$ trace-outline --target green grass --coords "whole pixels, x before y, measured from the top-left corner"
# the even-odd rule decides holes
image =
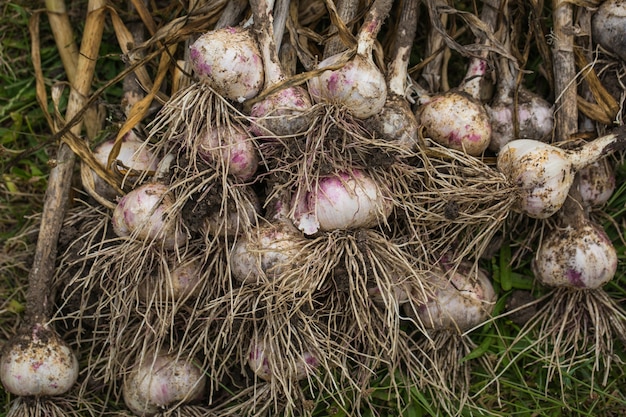
[[[35,96],[35,80],[31,62],[28,24],[31,13],[40,4],[17,2],[3,5],[0,20],[0,165],[1,169],[0,196],[0,342],[12,335],[19,324],[24,307],[24,290],[35,238],[33,217],[41,211],[48,172],[48,160],[56,145],[50,142],[50,131]],[[576,416],[626,416],[626,380],[624,366],[615,365],[606,387],[591,381],[590,362],[584,362],[564,375],[564,390],[546,378],[546,371],[541,358],[531,351],[526,351],[494,381],[489,373],[479,367],[474,370],[472,385],[474,391],[483,391],[476,401],[481,410],[467,410],[466,415],[494,415],[527,417]],[[621,238],[626,223],[626,165],[618,165],[618,189],[603,211],[607,216],[599,216],[618,251],[620,262],[615,279],[604,288],[625,308],[626,302],[626,243]],[[375,410],[361,410],[367,416],[427,416],[435,414],[436,406],[428,395],[411,386],[393,395],[389,392],[390,376],[383,374],[372,386],[370,398]],[[483,355],[499,359],[508,350],[513,357],[533,341],[528,339],[515,346],[509,345],[519,331],[519,327],[505,315],[471,335],[478,347],[471,355],[472,360]],[[491,272],[500,297],[499,308],[503,307],[512,290],[538,290],[533,284],[528,260],[515,265],[513,269],[508,265],[511,247],[504,245],[500,253],[485,265]],[[41,21],[41,56],[48,89],[56,81],[64,80],[64,72],[44,15]],[[106,57],[99,66],[94,87],[102,85],[121,71],[122,64],[111,27],[107,26],[101,56]],[[340,417],[345,414],[330,401],[321,401],[315,415]],[[121,90],[119,84],[106,91],[101,99],[114,107],[119,103]],[[0,416],[11,398],[0,389]],[[624,361],[626,356],[623,345],[616,343],[616,355]],[[396,405],[399,400],[404,406],[400,411]]]

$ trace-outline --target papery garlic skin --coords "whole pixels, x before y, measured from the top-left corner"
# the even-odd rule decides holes
[[[525,139],[519,139],[507,143],[498,154],[497,165],[498,170],[505,175],[512,185],[517,186],[518,200],[518,208],[530,217],[541,219],[548,218],[558,211],[564,203],[574,179],[575,171],[569,159],[568,151],[535,140]]]
[[[42,325],[38,324],[33,326],[29,333],[19,335],[5,347],[0,360],[0,378],[6,391],[19,396],[52,396],[61,395],[70,390],[77,380],[79,371],[79,366],[76,356],[67,344],[53,331]]]
[[[482,269],[473,269],[466,263],[451,275],[438,267],[434,267],[429,274],[429,280],[434,286],[434,297],[427,302],[413,308],[412,304],[405,304],[405,312],[410,316],[418,319],[426,330],[443,330],[455,332],[463,332],[471,329],[488,320],[495,306],[497,296],[488,276]]]
[[[536,278],[545,285],[556,287],[564,287],[580,289],[593,289],[600,288],[614,277],[617,267],[618,260],[616,251],[609,238],[601,227],[587,220],[578,226],[568,226],[554,230],[544,238],[533,260],[532,268]]]
[[[168,194],[168,187],[160,183],[147,183],[133,190],[119,200],[112,217],[112,224],[114,232],[121,237],[135,236],[141,240],[160,240],[166,250],[184,245],[187,239],[185,234],[178,230],[176,222],[166,219],[174,203],[172,196]]]
[[[211,164],[218,169],[223,168],[227,169],[225,173],[243,181],[251,180],[254,176],[259,166],[259,154],[254,140],[248,132],[241,127],[233,125],[231,126],[221,126],[208,129],[196,139],[194,144],[197,150],[198,156],[207,163]]]
[[[387,93],[386,81],[384,76],[375,64],[371,57],[358,54],[340,69],[327,71],[309,80],[309,91],[314,101],[319,103],[324,102],[345,106],[354,117],[361,119],[365,119],[379,113],[385,104]],[[344,57],[339,53],[324,60],[317,65],[321,69],[335,65]]]
[[[257,230],[238,238],[230,256],[230,267],[233,278],[244,284],[252,284],[271,279],[291,269],[295,262],[305,241],[304,237],[290,226],[282,223],[259,225]]]
[[[190,46],[190,58],[195,72],[198,77],[206,82],[222,96],[233,101],[243,102],[256,96],[263,87],[264,81],[264,68],[261,54],[254,38],[248,30],[238,27],[229,27],[208,32],[200,37]]]
[[[123,388],[123,396],[125,404],[136,416],[148,416],[156,414],[181,401],[190,402],[203,398],[206,382],[206,376],[200,368],[192,363],[178,358],[174,355],[159,354],[155,359],[147,355],[143,363],[133,370],[124,381]]]
[[[355,169],[349,172],[341,172],[334,175],[320,178],[315,185],[313,190],[292,201],[295,207],[293,220],[296,227],[308,235],[314,234],[320,231],[331,231],[341,229],[370,228],[382,224],[391,213],[393,207],[391,201],[385,196],[377,183],[363,171]]]

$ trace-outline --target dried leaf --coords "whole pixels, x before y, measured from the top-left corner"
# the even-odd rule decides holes
[[[48,124],[51,129],[54,129],[54,123],[51,115],[49,114],[48,109],[47,95],[43,73],[41,63],[39,30],[40,12],[34,12],[31,17],[29,23],[29,29],[31,41],[31,58],[35,74],[36,88],[36,97],[39,105],[42,110]]]
[[[151,89],[146,96],[132,106],[126,121],[120,129],[116,137],[114,146],[109,156],[108,167],[117,158],[123,137],[142,121],[149,110],[152,102],[160,88],[168,72],[172,56],[177,46],[172,44],[166,51],[162,53],[155,81]]]
[[[603,85],[593,67],[593,64],[588,62],[584,54],[580,48],[575,48],[575,53],[576,63],[584,77],[594,98],[595,103],[589,102],[578,95],[577,100],[580,111],[584,113],[587,117],[607,125],[612,125],[616,118],[619,111],[619,104],[615,99],[606,89]]]

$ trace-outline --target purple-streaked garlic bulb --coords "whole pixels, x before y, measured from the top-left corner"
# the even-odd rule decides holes
[[[251,129],[254,134],[258,136],[266,136],[270,135],[283,136],[293,135],[304,132],[310,127],[311,119],[311,114],[307,112],[312,108],[311,100],[307,91],[303,87],[296,86],[294,87],[288,87],[272,94],[266,99],[254,104],[251,109],[250,114],[254,119]]]
[[[321,231],[329,231],[341,229],[371,228],[383,223],[391,213],[393,206],[391,200],[386,196],[381,188],[365,171],[354,169],[349,172],[343,172],[319,178],[315,183],[312,190],[294,198],[294,208],[293,221],[297,228],[307,235],[311,235]]]
[[[234,125],[227,126],[223,125],[218,127],[211,127],[205,130],[195,142],[198,156],[206,163],[215,165],[219,168],[224,168],[228,174],[240,180],[245,181],[252,179],[257,171],[259,164],[259,156],[257,148],[253,138],[244,128]]]
[[[156,171],[159,161],[144,141],[140,140],[134,132],[132,130],[122,137],[118,154],[113,162],[120,172],[125,174],[128,169],[138,173],[149,171]],[[108,169],[108,161],[116,140],[112,139],[99,144],[94,150],[93,155],[98,162],[103,168]],[[94,187],[94,191],[100,195],[108,199],[112,199],[116,197],[116,192],[111,186],[93,171]],[[133,185],[132,174],[129,182]]]
[[[406,97],[407,91],[408,66],[417,26],[418,0],[408,0],[403,2],[402,10],[396,33],[395,53],[388,67],[387,78],[387,87],[388,91],[386,102],[381,111],[368,118],[368,123],[376,130],[382,134],[384,138],[405,149],[411,150],[416,147],[418,134],[418,123]]]
[[[497,169],[517,188],[518,198],[517,206],[519,210],[531,217],[540,219],[550,217],[560,209],[565,201],[577,171],[595,162],[619,148],[623,146],[624,138],[622,133],[614,133],[593,140],[574,150],[567,150],[535,140],[523,139],[511,141],[502,148],[497,159]]]
[[[583,202],[591,207],[600,207],[607,203],[613,194],[616,186],[616,180],[614,171],[608,160],[604,159],[593,163],[579,171],[579,177],[578,188]]]
[[[79,366],[76,356],[70,348],[59,336],[56,332],[44,325],[36,324],[14,338],[4,347],[0,361],[0,379],[5,390],[19,396],[55,396],[68,392],[77,380],[79,371]]]
[[[257,377],[266,381],[271,381],[277,377],[283,378],[288,375],[293,380],[301,380],[314,373],[319,366],[319,360],[310,352],[305,352],[298,354],[295,363],[291,364],[281,361],[281,355],[286,360],[287,355],[280,352],[273,352],[270,346],[262,340],[252,340],[248,355],[248,365]]]
[[[611,241],[601,227],[586,219],[578,224],[570,224],[555,229],[542,239],[541,245],[533,259],[532,268],[536,278],[545,285],[556,287],[567,287],[581,289],[594,289],[599,288],[608,282],[614,277],[618,262],[616,250]]]
[[[377,35],[391,7],[392,0],[375,0],[358,34],[356,55],[338,70],[329,70],[309,80],[309,91],[314,101],[331,103],[346,107],[353,116],[360,119],[365,119],[379,113],[385,104],[387,93],[386,79],[372,59],[373,46]],[[320,69],[330,67],[339,63],[344,59],[344,53],[327,57],[316,66]]]
[[[512,140],[520,138],[533,139],[547,142],[554,128],[554,118],[553,107],[546,100],[521,87],[518,93],[518,101],[517,106],[513,102],[512,96],[505,97],[498,94],[495,101],[491,105],[485,107],[490,118],[492,127],[492,136],[489,148],[497,153],[504,145]],[[519,135],[515,136],[515,123],[513,118],[516,106],[517,108],[517,120]]]
[[[436,96],[427,101],[422,100],[416,114],[419,124],[424,127],[424,135],[442,145],[453,149],[465,151],[468,155],[477,156],[481,155],[488,146],[491,138],[491,123],[482,104],[476,99],[461,91],[450,91],[441,95]]]
[[[626,3],[622,0],[605,0],[600,5],[593,15],[591,23],[592,35],[592,40],[607,50],[617,55],[624,61],[626,61]]]
[[[272,135],[283,136],[298,134],[308,129],[311,122],[311,115],[309,111],[313,105],[306,89],[299,86],[292,86],[280,90],[270,95],[266,98],[252,106],[249,114],[255,119],[251,130],[258,136]],[[265,77],[265,89],[275,86],[286,79],[278,54],[276,43],[274,40],[273,15],[266,0],[251,0],[251,4],[256,32],[264,63]],[[289,2],[278,2],[284,7],[289,7]]]
[[[249,30],[238,27],[227,27],[208,32],[199,37],[190,47],[190,57],[194,71],[201,81],[207,82],[217,93],[226,98],[241,103],[256,96],[261,91],[264,81],[264,75],[263,60],[259,49],[253,36]]]
[[[491,120],[492,128],[492,136],[489,148],[496,153],[507,143],[516,139],[531,139],[549,142],[554,128],[554,106],[522,86],[517,85],[519,70],[509,56],[500,56],[497,68],[497,92],[491,103],[485,106]],[[511,47],[511,41],[508,27],[501,31],[504,45],[508,51]],[[504,21],[509,21],[509,8],[504,6]]]
[[[121,237],[133,236],[141,240],[160,240],[165,250],[185,245],[187,238],[178,227],[176,220],[167,218],[174,215],[171,209],[174,203],[172,196],[168,193],[168,187],[160,183],[146,183],[133,190],[119,200],[112,217],[112,224],[114,232]]]
[[[444,146],[454,149],[463,151],[472,156],[480,156],[487,148],[491,140],[492,130],[488,114],[479,99],[480,93],[478,86],[487,69],[487,62],[481,59],[476,58],[471,60],[463,83],[459,88],[432,96],[417,86],[419,93],[419,105],[415,113],[419,125],[423,127],[425,136]]]
[[[415,112],[418,122],[424,129],[424,136],[430,138],[443,146],[462,151],[472,156],[480,156],[487,148],[491,140],[492,129],[488,114],[482,102],[484,94],[485,78],[488,68],[487,58],[489,54],[489,49],[485,48],[479,54],[471,58],[464,79],[458,87],[443,93],[431,96],[418,86],[419,105]],[[497,24],[500,1],[484,1],[480,18],[485,26],[495,31]],[[487,38],[480,41],[486,44]],[[445,1],[438,5],[443,6]]]
[[[302,247],[307,241],[301,234],[286,222],[259,224],[257,230],[238,238],[230,255],[230,267],[233,278],[244,284],[252,284],[270,280],[290,270],[298,259]]]
[[[191,361],[184,358],[178,358],[175,354],[163,354],[154,355],[146,355],[142,363],[136,365],[125,378],[122,390],[125,404],[136,416],[148,416],[156,414],[180,402],[187,403],[199,400],[203,397],[206,383],[206,376],[203,370]]]
[[[438,267],[433,267],[428,274],[428,278],[433,287],[434,296],[425,303],[415,306],[405,303],[405,311],[407,315],[416,319],[428,330],[462,332],[469,330],[483,323],[490,317],[496,302],[496,294],[489,278],[484,270],[474,267],[470,262],[462,262],[458,269],[446,271]]]

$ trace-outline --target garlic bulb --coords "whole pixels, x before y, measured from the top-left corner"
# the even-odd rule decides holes
[[[519,134],[518,138],[531,139],[545,141],[553,131],[554,123],[553,107],[547,101],[535,94],[525,89],[521,88],[518,93],[517,114],[517,121],[519,128]],[[492,128],[492,134],[489,148],[497,153],[506,143],[516,139],[513,115],[515,108],[512,98],[508,96],[497,100],[489,106],[485,106],[487,112],[489,116]]]
[[[375,64],[370,55],[363,55],[357,54],[353,59],[338,70],[329,70],[309,80],[309,91],[315,102],[327,102],[345,106],[355,118],[364,119],[379,113],[385,104],[387,92],[386,81],[384,76]],[[344,56],[340,54],[329,57],[318,64],[318,69],[331,67],[342,60]]]
[[[615,174],[610,164],[607,160],[600,160],[584,168],[579,171],[579,181],[578,186],[583,202],[592,207],[598,207],[604,205],[612,196],[616,186],[616,181]]]
[[[257,230],[238,238],[230,256],[230,265],[232,276],[240,283],[251,284],[274,278],[291,269],[299,254],[302,246],[306,243],[306,239],[290,225],[280,222],[275,224],[265,224],[259,225]]]
[[[536,140],[524,139],[515,140],[508,143],[501,149],[497,159],[497,168],[517,188],[518,196],[518,208],[524,213],[531,217],[541,219],[550,217],[561,208],[567,196],[577,171],[595,162],[619,148],[624,140],[623,132],[618,128],[616,132],[593,140],[574,150],[566,150]]]
[[[412,150],[416,147],[418,138],[418,124],[407,98],[408,82],[408,67],[417,27],[419,0],[407,0],[402,2],[402,7],[397,25],[397,30],[391,56],[386,75],[388,92],[386,102],[380,112],[370,117],[367,122],[373,129],[381,133],[385,139],[390,141],[404,150]]]
[[[168,262],[168,270],[159,275],[151,276],[141,283],[138,289],[139,298],[145,302],[149,301],[156,290],[168,293],[167,299],[174,300],[181,300],[189,297],[195,298],[201,293],[203,276],[202,263],[198,258],[193,258],[180,262],[172,257]],[[158,297],[161,299],[165,297]]]
[[[626,61],[626,43],[624,42],[626,35],[626,3],[622,0],[604,0],[599,6],[592,17],[591,25],[593,41],[599,44],[605,49],[618,55],[622,60]]]
[[[190,58],[195,72],[200,79],[208,83],[217,93],[226,98],[240,103],[256,96],[263,87],[264,77],[263,61],[258,46],[249,31],[240,27],[228,27],[211,31],[199,37],[190,47]]]
[[[142,416],[153,415],[179,402],[190,402],[203,398],[206,381],[206,376],[202,370],[191,362],[177,357],[174,355],[160,354],[153,359],[150,355],[147,355],[143,362],[130,371],[129,375],[125,378],[123,386],[123,396],[125,404],[135,415]]]
[[[115,160],[117,165],[122,172],[128,169],[138,172],[152,171],[156,171],[159,163],[159,161],[143,140],[141,140],[132,130],[122,137],[118,154]],[[115,139],[111,139],[99,144],[94,150],[93,155],[98,162],[103,168],[108,169],[108,159],[115,143]],[[108,199],[112,199],[117,196],[114,189],[93,171],[94,185],[94,189],[96,193]]]
[[[391,142],[395,145],[403,149],[410,150],[415,149],[418,139],[418,124],[416,118],[405,97],[393,94],[389,94],[385,104],[381,111],[371,117],[367,120],[368,124],[381,134],[383,138]]]
[[[64,394],[72,388],[78,377],[79,369],[78,360],[70,348],[55,332],[44,325],[37,324],[32,327],[28,333],[18,334],[4,349],[0,362],[0,378],[5,390],[13,394],[21,396],[52,396]]]
[[[283,89],[271,95],[264,100],[254,104],[251,109],[250,114],[254,119],[251,130],[256,136],[265,136],[272,134],[280,137],[297,134],[306,131],[310,126],[312,119],[310,111],[312,104],[307,90],[298,86]]]
[[[160,240],[166,250],[184,245],[187,239],[185,234],[178,228],[175,219],[168,219],[168,215],[174,203],[166,185],[158,183],[147,183],[133,190],[119,200],[112,217],[112,224],[114,232],[121,237],[133,236],[141,240]]]
[[[350,172],[341,172],[334,175],[320,178],[316,183],[312,191],[305,193],[293,202],[295,207],[293,219],[295,226],[309,236],[320,231],[330,231],[340,229],[369,228],[383,223],[392,211],[392,203],[383,193],[381,187],[364,171],[355,169]]]
[[[245,181],[252,179],[258,168],[259,164],[259,157],[256,145],[251,135],[242,128],[235,125],[227,126],[222,125],[217,127],[208,128],[196,139],[194,145],[200,158],[207,163],[211,164],[217,169],[224,167],[226,173],[240,180]]]
[[[532,267],[536,278],[545,285],[556,287],[568,287],[582,289],[592,289],[599,288],[608,282],[614,277],[618,262],[616,250],[611,241],[601,227],[586,219],[581,224],[565,226],[554,230],[542,240],[541,245],[533,260]]]
[[[452,272],[435,267],[429,272],[428,277],[434,288],[434,298],[425,303],[413,308],[411,304],[405,304],[405,312],[410,316],[415,318],[423,325],[425,329],[438,330],[458,331],[463,332],[479,325],[489,318],[495,305],[496,294],[487,274],[481,269],[474,269],[470,263],[463,262],[456,271]]]
[[[468,155],[479,156],[487,149],[491,139],[492,130],[490,120],[483,105],[476,99],[462,91],[450,91],[421,101],[416,113],[417,122],[424,128],[424,135],[440,144],[453,149],[465,151]]]
[[[575,175],[574,169],[568,157],[568,151],[534,140],[519,139],[509,142],[503,147],[498,156],[497,163],[498,170],[504,174],[512,183],[518,187],[519,197],[519,207],[521,211],[534,218],[548,218],[558,211],[566,199]]]
[[[281,137],[298,134],[308,129],[311,122],[311,115],[309,111],[313,105],[306,89],[300,86],[290,86],[272,94],[263,100],[253,105],[249,114],[255,119],[252,128],[253,133],[258,136],[276,135]],[[286,79],[283,69],[278,57],[274,29],[274,14],[286,15],[289,7],[289,2],[282,2],[276,6],[284,9],[272,11],[268,0],[251,0],[250,4],[254,19],[254,24],[258,41],[263,58],[265,75],[265,89],[273,87]],[[285,28],[281,27],[280,32]]]
[[[356,118],[365,119],[379,113],[385,104],[387,93],[387,84],[384,76],[374,62],[372,55],[374,43],[382,25],[388,14],[392,4],[392,0],[375,0],[372,5],[363,23],[358,35],[356,55],[339,69],[326,71],[319,75],[309,80],[309,91],[314,101],[319,102],[327,102],[343,106]],[[320,69],[331,67],[341,62],[344,58],[344,54],[340,53],[329,57],[320,62],[316,68]]]

